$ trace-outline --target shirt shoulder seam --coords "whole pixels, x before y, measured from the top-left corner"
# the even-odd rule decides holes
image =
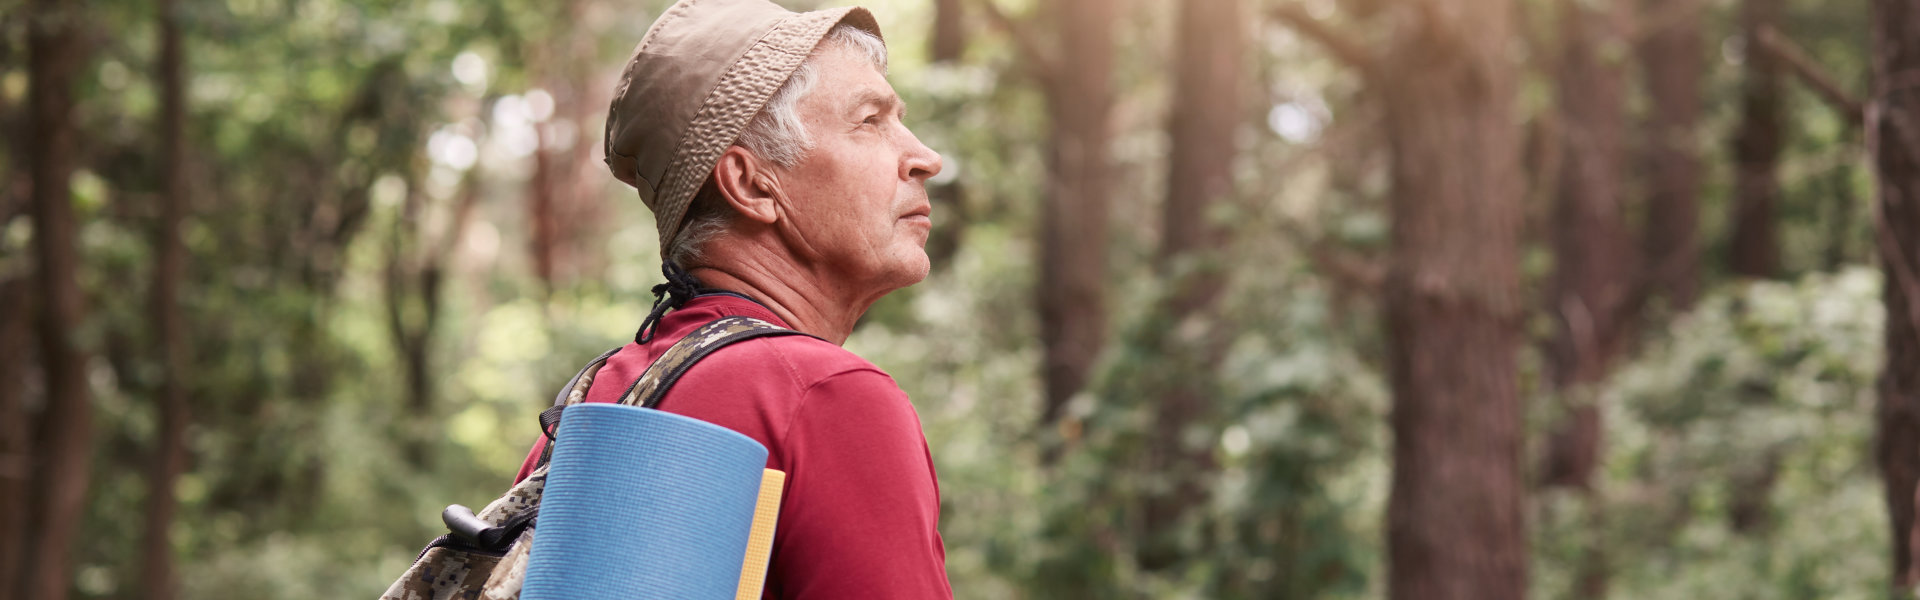
[[[769,348],[779,357],[782,363],[788,370],[791,379],[799,392],[799,400],[791,414],[781,428],[779,434],[780,441],[784,444],[799,417],[806,409],[813,389],[827,381],[841,376],[864,371],[870,371],[883,377],[891,377],[873,365],[867,364],[855,365],[830,372],[804,384],[796,366],[786,352],[774,345]]]

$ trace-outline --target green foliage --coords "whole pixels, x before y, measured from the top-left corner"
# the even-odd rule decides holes
[[[1360,597],[1368,590],[1368,575],[1378,558],[1372,523],[1383,504],[1386,472],[1378,424],[1384,418],[1385,386],[1332,326],[1328,295],[1320,287],[1268,271],[1259,285],[1276,287],[1257,304],[1233,307],[1231,323],[1208,333],[1191,320],[1180,322],[1149,312],[1108,363],[1102,381],[1073,408],[1087,431],[1052,474],[1046,539],[1029,583],[1036,596],[1246,598]],[[1175,486],[1169,474],[1153,467],[1156,403],[1177,379],[1197,377],[1216,382],[1204,396],[1214,399],[1217,413],[1179,433],[1187,448],[1208,455],[1218,469],[1197,475],[1209,491],[1206,505],[1193,507],[1173,531],[1148,531],[1142,523],[1145,502]],[[1149,570],[1135,558],[1146,548],[1170,538],[1175,564]],[[1208,337],[1223,340],[1229,349],[1218,365],[1196,365],[1180,357],[1200,355]]]
[[[172,531],[186,597],[213,599],[374,597],[442,527],[436,515],[446,503],[482,504],[501,492],[535,434],[535,415],[583,361],[630,338],[658,277],[653,221],[632,193],[589,168],[599,230],[580,245],[596,255],[580,277],[548,288],[528,267],[526,202],[533,98],[609,78],[666,0],[584,3],[505,0],[181,0],[189,52],[193,211],[182,232],[191,256],[182,299],[193,333],[191,465],[176,487],[182,506]],[[922,0],[869,1],[892,42],[891,80],[912,109],[908,125],[947,160],[935,217],[947,248],[927,281],[876,304],[847,346],[890,372],[915,401],[940,478],[948,570],[960,598],[1368,598],[1384,592],[1389,403],[1372,287],[1324,262],[1322,252],[1372,267],[1392,237],[1377,107],[1352,73],[1291,32],[1259,26],[1234,199],[1210,215],[1233,233],[1221,255],[1153,269],[1165,169],[1172,3],[1125,3],[1116,87],[1111,335],[1095,381],[1060,428],[1039,429],[1041,351],[1033,309],[1035,231],[1046,184],[1044,91],[1011,43],[976,17],[964,61],[930,66],[921,48],[932,7]],[[1537,597],[1568,597],[1591,541],[1607,548],[1615,598],[1872,598],[1884,593],[1886,530],[1870,448],[1881,317],[1871,255],[1870,183],[1846,123],[1803,93],[1794,91],[1780,211],[1784,262],[1797,282],[1726,285],[1648,338],[1594,395],[1605,410],[1607,464],[1597,506],[1564,492],[1538,494],[1530,511]],[[151,4],[111,0],[88,7],[103,35],[80,89],[86,163],[73,181],[90,318],[79,338],[91,353],[98,449],[75,575],[77,598],[133,598],[156,416],[150,400],[161,381],[146,310],[156,172]],[[424,409],[413,407],[387,312],[392,301],[410,326],[426,321],[418,288],[390,296],[386,270],[433,239],[416,231],[450,222],[461,189],[476,193],[473,226],[451,251],[428,351],[436,391]],[[1147,531],[1143,507],[1175,483],[1153,466],[1157,401],[1182,385],[1202,390],[1210,409],[1177,437],[1215,467],[1193,474],[1206,495],[1169,530]],[[1842,8],[1798,2],[1789,33],[1840,73],[1862,72],[1860,0]],[[1733,119],[1737,48],[1728,40],[1711,70],[1700,146],[1719,148]],[[11,112],[26,99],[20,10],[1,11],[0,107]],[[1228,281],[1217,308],[1201,317],[1164,313],[1171,282],[1202,270]],[[28,273],[31,225],[0,211],[0,280]],[[1703,215],[1724,213],[1726,172],[1708,170]],[[1523,258],[1530,281],[1551,275],[1551,256],[1537,238]],[[1553,108],[1544,78],[1523,81],[1529,116]],[[434,139],[474,145],[474,161],[453,161],[431,150]],[[22,150],[8,144],[1,173],[16,181]],[[1715,6],[1711,41],[1727,27],[1731,6]],[[1044,4],[1000,0],[1017,19]],[[1143,566],[1146,550],[1172,554],[1169,564]],[[1706,216],[1709,251],[1724,236]],[[594,136],[597,114],[570,133]],[[579,57],[558,42],[585,38]]]
[[[1880,338],[1884,318],[1877,271],[1857,266],[1834,274],[1813,274],[1794,282],[1732,285],[1707,298],[1645,347],[1640,357],[1620,370],[1601,395],[1606,418],[1608,464],[1600,495],[1606,527],[1603,541],[1616,573],[1613,595],[1636,598],[1885,598],[1887,530],[1872,449],[1876,378],[1882,365]],[[1562,597],[1582,563],[1587,524],[1594,509],[1572,495],[1540,497],[1534,535],[1537,589],[1546,597]]]

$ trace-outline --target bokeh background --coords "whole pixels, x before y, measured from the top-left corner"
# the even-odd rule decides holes
[[[911,108],[908,124],[947,161],[935,180],[931,277],[876,304],[846,346],[889,371],[915,401],[939,473],[949,574],[958,598],[1881,598],[1912,583],[1906,538],[1920,462],[1920,344],[1912,308],[1920,211],[1897,192],[1920,172],[1909,157],[1914,1],[1887,0],[867,0],[891,43],[891,80]],[[660,274],[652,215],[600,162],[604,112],[624,59],[667,2],[655,0],[6,0],[0,6],[0,541],[0,596],[12,598],[374,598],[439,531],[442,506],[483,504],[505,489],[554,391],[587,359],[632,337]]]

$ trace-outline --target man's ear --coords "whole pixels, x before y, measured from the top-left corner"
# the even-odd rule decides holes
[[[775,196],[778,192],[778,184],[773,172],[743,147],[735,145],[730,147],[723,153],[715,167],[715,179],[721,194],[736,213],[753,221],[770,224],[778,219]]]

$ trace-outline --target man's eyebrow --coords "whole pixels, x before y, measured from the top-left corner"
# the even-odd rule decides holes
[[[872,90],[862,91],[857,98],[857,102],[853,105],[856,110],[870,105],[877,106],[885,110],[889,109],[898,111],[904,115],[905,109],[904,103],[896,94],[887,94]]]

